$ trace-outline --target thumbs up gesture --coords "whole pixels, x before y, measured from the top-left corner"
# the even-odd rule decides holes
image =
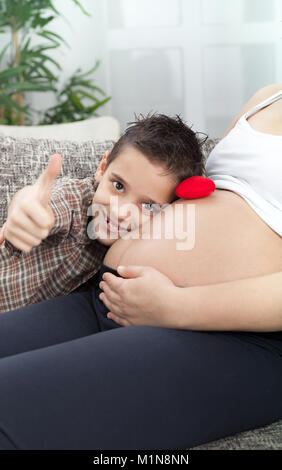
[[[62,167],[62,157],[57,154],[53,154],[50,159],[47,167],[38,178],[34,184],[24,187],[15,194],[9,206],[7,219],[0,232],[0,245],[6,239],[17,248],[27,253],[35,246],[39,246],[43,239],[47,237],[55,222],[55,217],[52,209],[49,203],[51,196],[54,181],[60,172]]]

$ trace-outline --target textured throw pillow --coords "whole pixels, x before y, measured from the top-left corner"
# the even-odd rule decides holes
[[[211,152],[215,146],[220,140],[220,138],[208,138],[205,142],[202,147],[202,151],[205,159],[206,161],[208,157]]]
[[[0,229],[6,219],[8,206],[12,197],[18,190],[27,185],[34,183],[37,178],[46,167],[48,163],[50,156],[55,153],[61,154],[63,158],[63,166],[60,176],[66,176],[74,178],[84,178],[94,174],[101,159],[106,150],[111,150],[114,144],[112,140],[98,142],[92,141],[79,142],[67,141],[58,141],[46,139],[20,138],[15,138],[6,136],[0,138]]]

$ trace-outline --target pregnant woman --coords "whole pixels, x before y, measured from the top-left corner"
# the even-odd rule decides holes
[[[164,212],[156,216],[160,229],[161,239],[119,239],[107,252],[103,265],[87,291],[53,299],[0,315],[0,449],[183,449],[274,422],[282,417],[282,305],[281,290],[282,248],[281,244],[282,176],[282,85],[272,85],[261,90],[250,100],[210,156],[207,165],[207,176],[214,179],[217,189],[210,197],[191,201],[176,200],[165,224],[173,225],[173,214],[178,204],[188,205],[195,204],[195,246],[189,250],[176,250],[177,238],[166,239],[163,229]],[[150,266],[150,276],[133,279],[121,279],[116,270],[120,264]],[[134,322],[131,317],[134,294],[143,319]],[[190,222],[188,216],[183,221],[187,229]],[[101,281],[105,271],[108,279]],[[146,305],[151,312],[146,316]]]

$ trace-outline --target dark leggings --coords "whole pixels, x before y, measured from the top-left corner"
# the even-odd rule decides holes
[[[103,267],[94,279],[93,288],[87,291],[59,297],[0,315],[0,449],[185,449],[226,436],[272,423],[282,417],[282,343],[268,335],[242,332],[194,331],[145,326],[121,327],[106,317],[107,310],[98,297],[98,283],[104,270],[116,272],[110,268]]]

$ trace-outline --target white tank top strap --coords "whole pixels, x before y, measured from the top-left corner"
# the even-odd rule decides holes
[[[245,117],[270,104],[282,97],[282,89],[250,110],[240,118],[234,127],[213,149],[206,162],[206,176],[214,181],[217,189],[223,189],[232,191],[240,195],[261,218],[267,224],[282,238],[282,187],[281,183],[282,175],[282,135],[269,134],[257,131],[251,127]]]
[[[248,112],[243,115],[245,119],[247,119],[256,112],[261,109],[271,104],[281,98],[282,98],[282,90],[279,91],[265,100],[259,104],[250,109]]]

